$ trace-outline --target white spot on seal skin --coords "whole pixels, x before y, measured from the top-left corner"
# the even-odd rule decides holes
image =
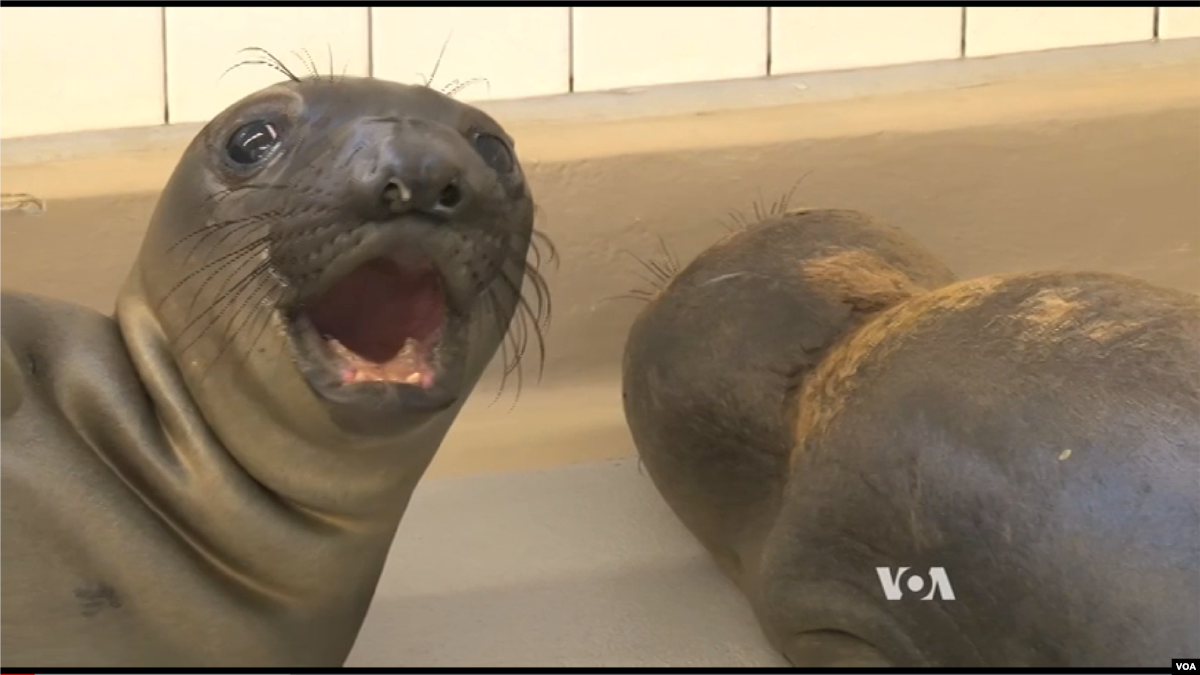
[[[34,195],[25,193],[4,193],[0,195],[0,210],[7,212],[14,211],[34,215],[42,215],[46,210],[46,205],[44,201]]]
[[[1058,461],[1065,461],[1070,457],[1072,453],[1072,449],[1064,449],[1058,456]]]
[[[738,272],[734,273],[729,273],[718,276],[703,283],[701,287],[727,280],[734,278],[737,278],[747,276],[747,273],[743,272]]]

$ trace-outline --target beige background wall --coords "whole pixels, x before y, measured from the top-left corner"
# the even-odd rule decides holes
[[[321,70],[415,82],[430,74],[443,45],[450,39],[434,84],[448,86],[484,77],[461,92],[464,100],[508,99],[675,83],[731,79],[993,55],[1060,48],[1200,36],[1200,8],[1104,7],[1028,8],[970,7],[788,7],[637,8],[497,7],[274,7],[0,8],[0,138],[205,120],[239,96],[279,79],[278,74],[258,66],[221,73],[244,57],[237,50],[254,46],[270,49],[298,72],[309,59]]]

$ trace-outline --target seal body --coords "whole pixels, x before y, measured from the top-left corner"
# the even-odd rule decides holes
[[[1066,272],[1006,275],[956,282],[926,256],[919,265],[896,256],[884,235],[847,242],[845,232],[874,227],[855,213],[810,211],[758,224],[703,253],[636,320],[627,344],[624,371],[625,411],[640,455],[661,494],[747,595],[771,641],[799,666],[1150,666],[1165,653],[1193,653],[1200,645],[1200,506],[1195,488],[1200,469],[1200,299],[1117,275]],[[729,285],[723,296],[706,291],[721,277],[748,271],[766,273],[783,294]]]
[[[188,147],[164,191],[113,317],[51,299],[21,294],[3,296],[2,638],[5,667],[94,666],[340,666],[354,642],[409,497],[466,397],[500,344],[519,303],[533,226],[533,201],[506,133],[483,112],[428,89],[362,78],[313,78],[276,85],[239,101],[212,121]]]

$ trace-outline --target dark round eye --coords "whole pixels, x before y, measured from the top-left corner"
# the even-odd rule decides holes
[[[474,138],[474,145],[476,150],[485,162],[498,173],[504,175],[513,171],[515,167],[515,161],[511,151],[506,143],[493,135],[485,133],[479,133]]]
[[[255,164],[267,158],[279,144],[279,133],[275,125],[265,120],[256,120],[243,125],[234,132],[226,144],[226,152],[230,160],[237,164],[246,166]]]

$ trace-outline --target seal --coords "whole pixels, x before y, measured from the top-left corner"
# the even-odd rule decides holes
[[[915,243],[853,211],[802,211],[771,218],[717,243],[674,276],[638,315],[628,336],[623,367],[624,410],[639,456],[663,498],[749,599],[769,640],[797,666],[1150,666],[1170,653],[1196,653],[1200,644],[1200,502],[1194,482],[1200,466],[1200,298],[1119,275],[1078,272],[1022,273],[959,281]]]
[[[485,113],[431,89],[366,78],[316,76],[292,79],[250,95],[219,114],[188,146],[165,188],[112,317],[56,300],[20,294],[3,295],[3,654],[6,667],[341,666],[356,638],[410,495],[481,373],[503,344],[510,373],[550,308],[545,281],[526,255],[546,240],[533,230],[534,202],[509,135]]]

